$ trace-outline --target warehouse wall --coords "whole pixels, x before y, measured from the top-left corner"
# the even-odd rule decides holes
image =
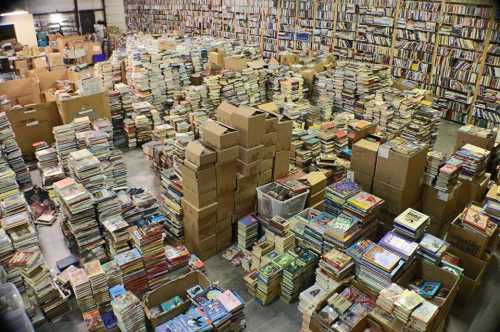
[[[34,24],[33,15],[29,14],[23,14],[19,15],[4,16],[0,18],[0,25],[8,25],[13,24],[15,29],[16,34],[16,38],[18,42],[24,45],[35,46],[37,45],[37,41],[35,32],[33,28]]]
[[[118,27],[121,31],[126,31],[126,22],[125,17],[124,0],[105,0],[106,16],[108,26],[114,26]]]
[[[26,0],[27,6],[28,11],[35,14],[40,13],[49,13],[57,11],[70,11],[74,10],[74,0]],[[101,0],[78,0],[78,6],[79,10],[100,9],[101,7]]]

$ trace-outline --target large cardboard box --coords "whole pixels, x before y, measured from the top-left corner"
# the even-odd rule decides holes
[[[231,122],[234,127],[239,130],[239,141],[241,146],[249,148],[263,144],[264,135],[266,126],[265,123],[265,113],[255,108],[243,105],[231,114]]]
[[[236,162],[229,162],[231,163],[220,164],[216,165],[215,169],[216,173],[216,190],[218,195],[224,193],[233,192],[236,187]]]
[[[375,173],[377,158],[378,149],[380,144],[376,142],[369,141],[365,139],[361,139],[352,146],[351,169],[357,173],[358,172],[365,174],[365,175],[373,177]]]
[[[199,285],[206,289],[210,286],[210,281],[203,273],[196,271],[194,272],[190,272],[180,277],[166,283],[154,290],[147,292],[144,296],[144,308],[147,319],[153,328],[187,311],[191,301],[187,297],[187,290],[195,286]],[[161,312],[158,314],[153,314],[151,309],[159,307],[161,304],[176,296],[181,297],[183,301],[182,304],[167,312]]]
[[[49,65],[51,69],[60,67],[64,68],[65,64],[64,63],[64,58],[63,53],[57,52],[53,52],[55,53],[48,53],[47,56]]]
[[[247,148],[240,146],[239,147],[239,159],[244,162],[247,163],[251,163],[259,160],[262,159],[261,156],[264,146],[262,145],[258,145],[258,146]]]
[[[229,126],[232,126],[232,113],[236,112],[238,109],[238,107],[226,101],[222,101],[216,109],[216,116],[217,120]]]
[[[41,102],[40,93],[40,89],[38,81],[32,77],[27,77],[29,78],[14,80],[8,80],[0,83],[0,95],[6,95],[13,103],[18,104],[25,106],[31,104],[38,104]]]
[[[36,57],[32,58],[32,62],[33,68],[39,69],[42,68],[48,68],[47,60],[45,56],[38,56],[40,57]]]
[[[217,154],[212,150],[206,147],[199,141],[193,141],[188,143],[185,150],[185,158],[196,165],[201,166],[212,164],[216,162],[217,158]]]
[[[200,259],[205,260],[213,256],[217,253],[217,249],[216,234],[213,234],[208,237],[198,241],[188,238],[186,241],[186,245],[189,250],[197,255]]]
[[[273,181],[273,168],[262,171],[259,174],[259,181],[258,185],[261,186],[265,184],[269,183]]]
[[[236,145],[235,146],[225,149],[218,149],[216,150],[217,158],[217,164],[223,164],[228,163],[235,162],[239,155],[239,147],[240,146]]]
[[[214,190],[216,190],[216,184],[215,167],[211,166],[200,168],[196,170],[191,167],[194,165],[190,165],[188,161],[184,161],[184,165],[181,165],[181,172],[183,180],[183,187],[195,192],[204,193]]]
[[[293,121],[289,118],[283,115],[280,115],[279,119],[277,132],[278,134],[276,146],[276,151],[289,151],[291,145],[293,125]]]
[[[211,204],[215,202],[217,202],[217,192],[214,190],[203,193],[197,192],[190,190],[187,188],[183,188],[183,196],[189,203],[198,208],[202,208]]]
[[[379,147],[377,158],[377,161],[375,173],[375,181],[381,183],[397,188],[401,190],[405,188],[420,186],[422,183],[424,171],[426,164],[426,159],[427,149],[423,149],[411,156],[396,152],[389,148],[389,145],[384,144]]]
[[[445,320],[449,313],[452,305],[456,297],[461,286],[461,281],[460,277],[422,259],[417,259],[405,270],[397,280],[396,283],[403,287],[408,288],[410,284],[415,282],[415,280],[430,280],[440,282],[442,283],[442,287],[449,289],[449,292],[445,299],[444,303],[440,307],[438,312],[434,319],[433,326],[438,326],[442,320]],[[431,327],[430,331],[434,331]]]
[[[274,158],[276,153],[276,146],[270,145],[272,146],[264,146],[261,151],[261,155],[260,157],[261,159],[265,159]]]
[[[266,146],[275,146],[277,143],[277,132],[270,132],[264,134],[263,144]]]
[[[270,159],[262,159],[260,162],[260,172],[266,171],[267,170],[271,170],[271,174],[272,174],[273,168],[274,159],[272,158],[268,158]]]
[[[452,246],[461,250],[473,256],[484,259],[487,255],[487,250],[496,242],[497,236],[495,235],[490,238],[488,238],[477,233],[465,229],[460,226],[460,220],[462,217],[462,213],[454,219],[450,226],[446,238],[447,242]]]
[[[219,122],[212,121],[208,121],[201,127],[202,131],[203,142],[209,146],[218,149],[224,149],[229,148],[238,144],[239,138],[239,134],[237,130]]]
[[[459,178],[463,184],[458,194],[458,202],[459,210],[463,210],[470,202],[482,202],[488,190],[488,184],[490,180],[491,176],[489,173],[485,173],[475,179],[471,180]]]
[[[218,203],[217,214],[217,222],[230,218],[233,213],[235,204],[235,192],[233,191],[231,192],[230,192],[218,195],[217,199]]]
[[[49,71],[45,69],[41,70],[33,71],[32,76],[37,78],[40,86],[40,91],[43,92],[53,87],[56,82],[60,80],[67,80],[69,79],[68,75],[68,71],[64,68],[57,68]]]
[[[107,93],[103,92],[94,95],[82,96],[77,96],[67,99],[61,99],[57,100],[60,115],[63,122],[65,124],[72,122],[75,118],[88,116],[91,121],[101,118],[111,119],[109,99]]]
[[[258,184],[259,179],[258,175],[256,175],[246,176],[238,172],[237,177],[237,184],[236,189],[240,191],[249,188],[256,188]]]
[[[421,185],[409,186],[402,190],[396,187],[392,186],[380,181],[375,178],[373,185],[373,194],[379,197],[384,199],[384,203],[382,209],[386,211],[397,215],[399,214],[408,208],[411,207],[417,203],[420,197],[422,187]]]
[[[367,192],[372,192],[373,188],[373,180],[374,180],[373,176],[365,174],[361,172],[355,170],[354,175],[354,180],[359,184],[362,189],[363,190]]]
[[[461,190],[462,183],[459,181],[454,190],[448,193],[442,192],[427,184],[423,184],[422,201],[422,212],[430,217],[430,225],[429,229],[431,233],[439,237],[443,234],[440,234],[443,229],[443,225],[451,222],[460,211],[458,203]]]
[[[280,151],[276,152],[273,168],[273,179],[277,179],[288,176],[289,164],[289,151],[285,150],[286,151]]]
[[[219,233],[220,233],[227,229],[227,228],[232,229],[232,219],[230,215],[229,217],[218,220],[216,224],[216,234]]]
[[[278,115],[270,112],[266,112],[266,129],[265,131],[266,133],[277,132],[279,119]],[[261,108],[259,107],[258,107],[259,109]]]
[[[484,137],[478,136],[465,131],[459,129],[457,132],[455,147],[455,150],[457,150],[466,144],[471,144],[482,148],[488,150],[492,150],[495,144],[495,135],[488,136]],[[473,127],[473,125],[466,125],[460,128]]]
[[[16,139],[24,157],[30,160],[34,159],[34,151],[32,144],[38,141],[45,141],[50,144],[54,143],[54,138],[52,132],[52,128],[61,124],[61,120],[58,112],[56,102],[48,102],[50,103],[36,104],[21,108],[11,109],[7,111],[7,115],[11,124],[13,130],[16,136]]]
[[[480,259],[453,247],[449,247],[446,251],[460,258],[460,265],[464,270],[464,274],[461,286],[457,296],[457,302],[464,305],[468,304],[472,297],[475,295],[479,288],[491,255],[484,260]]]
[[[309,189],[310,193],[315,194],[324,190],[325,190],[327,183],[327,179],[324,173],[319,171],[314,171],[316,172],[311,172],[301,177],[300,180],[305,182],[309,187]]]
[[[216,249],[218,253],[224,249],[225,249],[231,245],[232,241],[233,232],[232,231],[232,227],[228,227],[222,231],[216,233]]]
[[[224,68],[228,70],[235,71],[239,72],[247,68],[247,65],[249,61],[248,59],[242,56],[227,56],[225,57],[224,58]]]
[[[242,175],[245,176],[257,175],[260,171],[260,161],[256,161],[251,163],[245,163],[237,158],[237,172]]]

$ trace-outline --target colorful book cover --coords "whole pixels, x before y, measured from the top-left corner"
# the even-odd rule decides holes
[[[398,263],[400,261],[400,257],[393,253],[376,244],[375,244],[363,255],[363,259],[371,263],[388,272],[391,272]]]

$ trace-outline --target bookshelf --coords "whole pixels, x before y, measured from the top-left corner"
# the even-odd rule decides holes
[[[485,0],[470,1],[466,0],[126,0],[127,22],[131,30],[158,33],[180,30],[192,35],[199,34],[236,39],[259,45],[264,57],[275,57],[279,51],[291,51],[299,53],[316,55],[322,52],[332,52],[337,60],[354,59],[389,65],[394,77],[403,79],[414,85],[432,90],[436,96],[434,105],[442,111],[443,118],[461,123],[472,122],[487,126],[497,124],[500,83],[500,36],[498,20],[494,15],[491,5]]]

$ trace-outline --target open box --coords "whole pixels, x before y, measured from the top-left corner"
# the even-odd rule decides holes
[[[167,283],[160,287],[152,291],[147,292],[144,296],[144,309],[148,320],[151,325],[155,327],[187,311],[189,305],[189,301],[187,297],[187,290],[192,287],[199,285],[206,289],[210,284],[209,280],[202,272],[194,271],[187,274]],[[180,296],[183,300],[182,304],[168,312],[163,312],[153,317],[151,310],[155,307],[159,307],[164,302],[176,296]]]
[[[409,288],[409,284],[419,279],[429,281],[434,281],[441,282],[444,287],[449,289],[448,295],[444,301],[439,307],[439,310],[433,320],[428,326],[428,331],[433,331],[445,320],[449,313],[452,305],[459,291],[461,285],[461,281],[460,277],[448,271],[442,269],[422,259],[416,259],[401,275],[396,282],[401,286],[405,288]]]

